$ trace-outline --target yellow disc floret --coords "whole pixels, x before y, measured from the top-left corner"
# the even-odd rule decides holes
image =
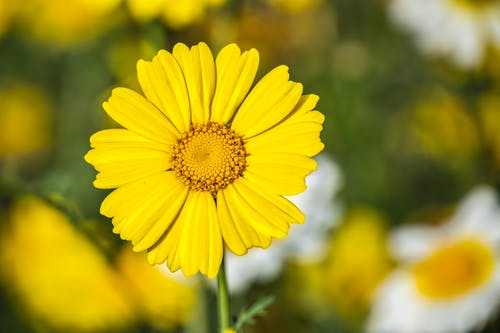
[[[416,264],[413,271],[417,288],[424,295],[433,299],[447,299],[464,294],[474,288],[478,287],[488,280],[493,270],[494,264],[494,256],[491,249],[479,241],[474,239],[466,239],[440,249],[422,261]]]
[[[189,130],[184,132],[173,147],[172,160],[172,168],[179,180],[193,190],[215,193],[220,190],[225,188],[243,174],[246,166],[246,152],[243,139],[241,136],[225,126],[214,122],[204,124],[193,124]]]

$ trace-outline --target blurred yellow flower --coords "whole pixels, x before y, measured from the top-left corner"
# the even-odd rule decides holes
[[[139,0],[126,0],[129,9],[133,17],[140,22],[148,21],[156,17],[161,17],[169,27],[176,29],[184,28],[203,19],[207,11],[211,8],[219,7],[224,4],[227,0],[185,0],[181,1],[171,0],[153,0],[149,1]]]
[[[356,208],[348,212],[343,223],[335,233],[332,242],[330,257],[326,264],[326,272],[324,280],[328,294],[336,309],[341,313],[348,316],[356,316],[366,311],[373,292],[391,268],[391,263],[386,245],[387,229],[384,218],[372,208],[365,207],[363,208]]]
[[[53,131],[52,124],[53,110],[44,96],[37,88],[21,84],[16,84],[0,91],[0,157],[13,156],[32,153],[37,153],[47,151],[51,146],[53,139]]]
[[[493,93],[482,97],[479,102],[479,113],[482,133],[485,144],[491,149],[496,166],[500,169],[500,95]]]
[[[141,22],[145,22],[150,20],[160,15],[161,11],[162,12],[165,0],[150,0],[146,1],[142,0],[125,0],[128,8],[131,14],[137,21]]]
[[[67,45],[81,40],[87,37],[92,37],[104,30],[104,28],[112,22],[110,14],[118,7],[122,0],[53,0],[49,1],[43,0],[28,0],[22,8],[20,15],[22,28],[36,39],[51,42],[58,45]]]
[[[126,247],[119,255],[117,259],[117,266],[126,284],[125,286],[133,299],[139,314],[152,325],[158,328],[165,329],[169,329],[185,325],[192,311],[195,298],[195,292],[193,284],[187,284],[188,281],[181,282],[179,276],[176,281],[170,272],[161,272],[158,267],[154,267],[148,264],[143,255],[134,253]]]
[[[421,145],[422,149],[432,157],[439,161],[460,165],[468,162],[479,152],[480,146],[480,142],[476,124],[469,114],[465,106],[459,98],[441,90],[433,92],[431,95],[424,98],[418,103],[413,113],[411,123],[411,132],[417,139]]]
[[[131,318],[131,308],[123,293],[117,276],[108,265],[105,258],[97,251],[94,246],[73,228],[64,214],[37,198],[29,196],[19,199],[10,210],[9,221],[9,229],[1,236],[0,249],[1,274],[5,282],[22,302],[32,320],[37,323],[46,323],[51,327],[71,331],[77,330],[88,331],[125,325]]]
[[[124,38],[116,38],[111,43],[107,55],[107,62],[109,68],[118,81],[127,86],[133,87],[135,89],[140,89],[139,83],[137,79],[136,70],[136,59],[141,58],[151,58],[155,55],[157,48],[152,43],[145,39],[135,36],[127,36]],[[143,3],[148,3],[148,1],[143,1]]]

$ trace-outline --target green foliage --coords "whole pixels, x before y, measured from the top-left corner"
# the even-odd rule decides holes
[[[239,331],[246,325],[253,325],[255,322],[255,318],[259,316],[263,316],[267,313],[267,308],[273,304],[276,298],[275,295],[269,295],[262,298],[247,308],[242,309],[237,317],[237,321],[233,328],[237,331]]]

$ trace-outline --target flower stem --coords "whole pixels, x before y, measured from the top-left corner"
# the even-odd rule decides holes
[[[224,256],[217,276],[218,290],[217,300],[218,308],[219,320],[220,332],[223,332],[225,329],[230,328],[231,323],[230,322],[231,318],[230,311],[230,306],[228,289],[225,270],[225,258]]]

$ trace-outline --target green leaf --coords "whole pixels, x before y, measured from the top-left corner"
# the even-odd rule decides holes
[[[255,317],[262,316],[266,314],[266,308],[272,304],[275,300],[275,295],[269,295],[259,300],[251,306],[240,311],[236,324],[234,326],[234,330],[239,331],[245,324],[250,324],[250,325],[255,323]]]

